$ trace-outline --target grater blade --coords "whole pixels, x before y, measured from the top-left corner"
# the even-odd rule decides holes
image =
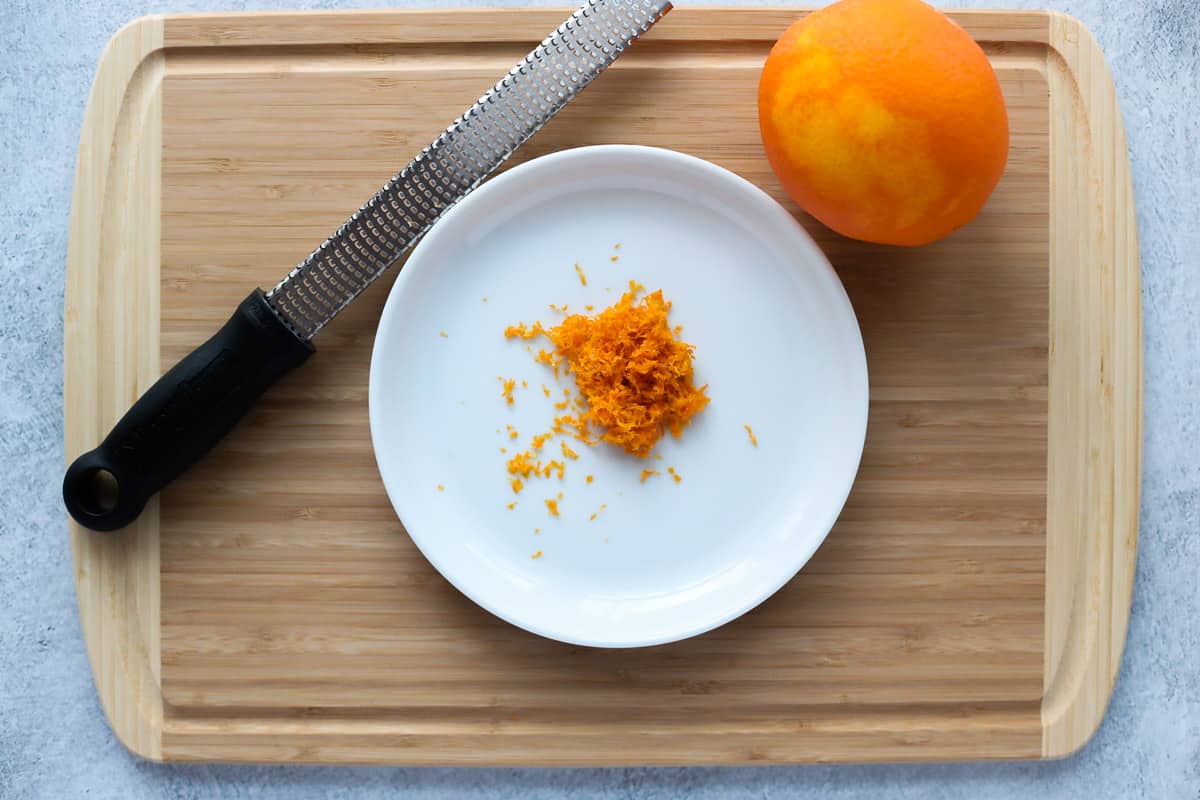
[[[63,500],[70,514],[79,524],[97,531],[115,531],[135,521],[151,497],[196,461],[220,440],[275,381],[300,365],[313,353],[312,337],[402,255],[454,204],[479,184],[671,8],[669,0],[590,0],[502,79],[266,295],[257,288],[244,299],[224,326],[159,378],[118,421],[97,447],[74,458],[63,479]]]
[[[672,7],[668,0],[591,0],[560,26],[401,171],[266,295],[267,303],[300,340],[307,341],[409,249],[448,208],[474,189]]]

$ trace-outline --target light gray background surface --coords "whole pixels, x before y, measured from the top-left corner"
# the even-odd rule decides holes
[[[393,5],[366,0],[343,3],[306,0],[96,0],[92,2],[0,0],[0,599],[0,798],[115,798],[482,797],[825,798],[1125,798],[1200,799],[1200,270],[1200,0],[957,0],[948,6],[1049,6],[1078,16],[1093,30],[1109,58],[1125,117],[1132,159],[1141,243],[1145,329],[1145,455],[1140,547],[1133,610],[1125,658],[1108,716],[1096,738],[1078,755],[1063,762],[844,767],[568,770],[470,770],[152,765],[132,757],[115,741],[97,704],[79,628],[66,528],[59,492],[62,469],[62,313],[68,213],[79,127],[96,62],[108,37],[123,23],[145,13],[205,10]]]

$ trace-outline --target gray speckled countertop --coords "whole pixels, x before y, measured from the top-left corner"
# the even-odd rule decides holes
[[[789,796],[931,798],[1200,798],[1200,7],[1195,0],[958,0],[949,6],[1049,6],[1078,16],[1091,28],[1108,56],[1123,109],[1132,157],[1142,254],[1145,333],[1145,464],[1137,582],[1125,659],[1108,715],[1097,736],[1081,753],[1062,762],[907,766],[569,770],[472,770],[205,766],[165,766],[139,761],[116,743],[97,704],[78,623],[65,519],[59,496],[62,462],[61,338],[68,213],[79,127],[95,65],[106,40],[123,22],[145,13],[226,9],[395,5],[368,0],[343,3],[307,0],[84,0],[5,0],[0,43],[0,430],[0,798],[423,797],[781,798]]]

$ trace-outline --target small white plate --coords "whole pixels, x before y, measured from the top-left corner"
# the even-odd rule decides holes
[[[868,402],[867,362],[853,309],[834,270],[801,226],[765,193],[735,174],[696,158],[662,149],[604,145],[567,151],[536,159],[493,179],[454,207],[420,243],[397,278],[382,314],[371,363],[369,398],[373,445],[387,493],[412,539],[437,570],[477,604],[513,624],[555,640],[600,647],[644,646],[688,638],[734,619],[772,595],[808,561],[839,515],[856,474],[865,438]],[[710,404],[677,441],[668,435],[657,448],[663,459],[636,460],[608,445],[589,447],[569,441],[581,458],[567,462],[566,480],[532,480],[514,496],[504,466],[509,455],[548,428],[570,378],[559,381],[517,341],[502,334],[510,323],[561,320],[548,304],[603,308],[616,301],[631,279],[664,292],[684,340],[695,345],[696,382],[709,385]],[[504,403],[500,377],[517,379],[514,405]],[[562,491],[560,518],[551,517],[543,501]],[[644,467],[663,473],[640,483]],[[559,440],[544,451],[561,459]],[[677,484],[666,473],[670,466],[683,477]],[[521,434],[516,442],[506,435],[509,424]],[[745,424],[759,439],[752,447]]]

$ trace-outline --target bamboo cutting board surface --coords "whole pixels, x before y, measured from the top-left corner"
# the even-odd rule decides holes
[[[420,556],[393,513],[376,471],[367,426],[367,372],[373,333],[391,279],[383,279],[317,338],[318,356],[280,383],[218,448],[153,502],[136,526],[114,536],[72,529],[80,611],[99,695],[118,737],[137,753],[154,759],[446,764],[667,764],[1056,757],[1080,747],[1102,719],[1124,644],[1136,548],[1141,411],[1139,270],[1128,161],[1111,79],[1091,36],[1071,18],[1040,12],[956,12],[995,63],[1009,107],[1013,141],[1008,171],[982,216],[937,245],[903,251],[841,240],[804,216],[784,197],[760,150],[754,102],[759,68],[773,40],[801,11],[677,9],[519,153],[514,163],[569,146],[619,142],[671,147],[717,162],[760,185],[793,210],[832,259],[856,307],[868,352],[872,399],[863,467],[842,517],[812,562],[774,598],[735,623],[690,641],[642,650],[597,651],[545,641],[494,619],[454,591]],[[272,284],[563,17],[561,10],[177,15],[142,19],[119,32],[102,58],[83,128],[73,209],[65,323],[66,457],[93,446],[128,405],[167,367],[214,331],[251,287]]]

